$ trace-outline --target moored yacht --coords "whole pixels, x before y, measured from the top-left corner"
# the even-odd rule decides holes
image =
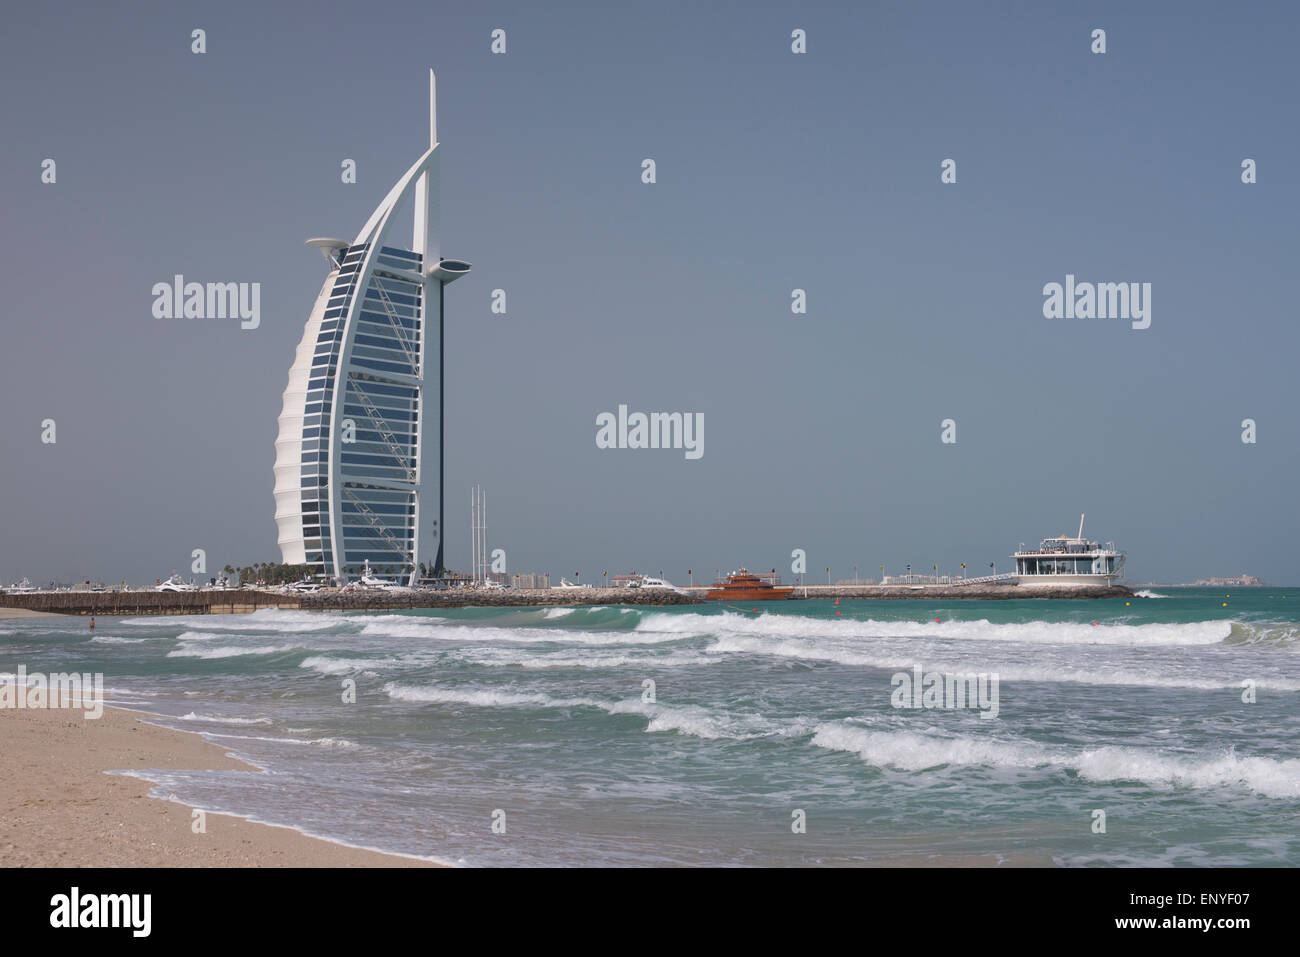
[[[392,581],[375,576],[372,572],[367,558],[364,560],[360,577],[355,581],[350,583],[345,587],[351,590],[398,590],[404,587]]]
[[[284,585],[281,590],[286,592],[309,593],[313,593],[319,591],[322,587],[320,583],[314,579],[309,575],[307,575],[296,581]]]
[[[1017,582],[1021,586],[1112,585],[1122,572],[1126,557],[1109,542],[1104,545],[1085,539],[1082,535],[1084,519],[1082,514],[1079,529],[1076,537],[1060,536],[1044,539],[1037,548],[1026,548],[1022,545],[1014,554]]]
[[[160,592],[189,592],[198,590],[198,586],[192,582],[186,583],[178,573],[174,573],[165,581],[160,582],[155,586],[154,590]]]
[[[634,574],[627,582],[627,587],[633,588],[656,589],[668,589],[683,594],[682,590],[665,579],[651,576]]]
[[[29,594],[38,591],[28,578],[26,577],[17,582],[12,584],[7,590],[9,594]]]

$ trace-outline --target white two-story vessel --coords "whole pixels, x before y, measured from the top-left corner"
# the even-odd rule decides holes
[[[1084,518],[1082,514],[1078,535],[1072,538],[1065,535],[1044,539],[1037,548],[1025,548],[1023,544],[1014,555],[1019,586],[1052,585],[1111,585],[1120,577],[1127,556],[1117,551],[1112,543],[1108,542],[1103,545],[1082,537]]]

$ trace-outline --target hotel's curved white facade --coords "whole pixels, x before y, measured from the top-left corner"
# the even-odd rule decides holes
[[[395,185],[352,242],[326,239],[307,240],[326,256],[330,270],[308,318],[284,392],[274,467],[278,541],[284,563],[311,565],[316,572],[343,580],[358,577],[363,560],[380,569],[392,566],[403,580],[414,582],[422,563],[432,570],[442,570],[443,286],[469,271],[469,263],[441,259],[438,236],[438,166],[435,82],[430,72],[430,146]],[[399,235],[398,207],[413,209],[409,247]]]

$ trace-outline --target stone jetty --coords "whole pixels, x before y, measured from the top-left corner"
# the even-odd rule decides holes
[[[113,616],[239,614],[266,608],[347,611],[369,611],[422,608],[629,605],[654,606],[702,604],[707,586],[693,586],[677,590],[653,588],[596,588],[505,589],[375,590],[371,591],[326,589],[312,593],[285,593],[270,590],[210,589],[193,592],[157,592],[152,590],[66,591],[0,595],[0,606],[61,614]],[[1129,598],[1135,593],[1123,586],[1017,586],[1013,584],[939,585],[808,585],[796,586],[789,600],[867,599],[872,600],[966,600]]]
[[[210,589],[193,592],[157,592],[152,590],[66,591],[0,595],[0,606],[56,614],[116,616],[227,614],[247,613],[265,608],[348,611],[496,606],[659,605],[697,604],[703,599],[667,589],[581,587],[570,589],[529,589],[351,590],[326,589],[312,593],[285,593],[270,590]]]

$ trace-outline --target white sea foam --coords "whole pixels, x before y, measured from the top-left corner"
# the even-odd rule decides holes
[[[123,619],[123,624],[153,628],[190,627],[201,627],[226,632],[250,631],[275,632],[308,632],[340,627],[347,624],[350,619],[337,614],[320,611],[304,611],[284,609],[264,608],[246,614],[224,615],[208,615],[152,616]]]
[[[505,647],[501,648],[479,648],[461,653],[457,657],[472,664],[493,667],[520,667],[528,669],[575,668],[598,669],[631,666],[642,668],[661,668],[695,666],[718,663],[724,660],[719,656],[695,652],[676,654],[629,654],[622,650],[594,649],[581,656],[547,653]]]
[[[302,739],[262,736],[244,735],[229,733],[203,732],[207,737],[216,738],[253,741],[304,746],[313,746],[345,750],[354,750],[359,749],[360,745],[344,738],[326,737],[310,739]]]
[[[1051,757],[1040,746],[1009,744],[990,739],[960,738],[942,738],[910,732],[871,731],[855,725],[834,721],[817,726],[812,739],[813,745],[831,750],[855,753],[865,762],[874,766],[887,766],[907,770],[922,770],[948,765],[985,765],[997,767],[1032,768],[1052,764]]]
[[[194,712],[182,716],[177,720],[236,725],[268,725],[272,723],[270,718],[250,718],[216,715],[200,715]]]
[[[399,624],[418,623],[433,624],[447,622],[448,618],[423,614],[388,614],[358,613],[339,620],[343,623],[351,626],[364,625],[382,626],[386,624]]]
[[[421,623],[428,619],[409,618],[404,622],[372,622],[363,627],[361,634],[366,637],[416,638],[455,642],[484,642],[549,643],[588,645],[644,645],[682,640],[683,636],[676,634],[648,634],[634,630],[614,632],[568,630],[561,628],[525,627],[515,628],[459,624]]]
[[[1144,589],[1136,592],[1135,596],[1140,598],[1159,599],[1168,598],[1169,596]]]
[[[677,614],[654,614],[639,623],[635,630],[653,633],[740,635],[780,638],[866,638],[895,637],[1013,642],[1011,643],[1147,646],[1216,644],[1222,642],[1231,632],[1233,621],[1224,619],[1190,623],[1153,623],[1138,625],[1045,622],[993,623],[987,620],[893,621],[806,618],[799,615],[766,613],[753,618],[729,612],[719,615]]]
[[[487,707],[537,706],[544,707],[565,707],[580,706],[599,707],[601,703],[592,699],[570,698],[562,699],[543,694],[510,692],[493,689],[448,689],[432,687],[419,687],[390,683],[382,688],[391,698],[402,701],[469,705]]]
[[[825,749],[855,753],[869,765],[913,771],[954,765],[1020,769],[1051,767],[1073,770],[1086,779],[1100,781],[1136,781],[1158,788],[1187,787],[1200,789],[1241,785],[1269,798],[1300,798],[1300,760],[1237,756],[1232,750],[1206,757],[1174,756],[1139,748],[1110,746],[1077,751],[985,738],[961,737],[946,738],[909,732],[874,731],[837,720],[817,726],[811,743]]]
[[[347,623],[348,619],[340,615],[321,611],[304,611],[284,609],[265,608],[243,615],[221,616],[219,621],[212,621],[209,616],[205,616],[204,623],[206,627],[227,631],[264,631],[292,633],[318,631],[338,627]]]
[[[219,634],[211,632],[189,631],[184,631],[175,639],[180,642],[188,642],[216,640],[229,640],[231,635],[225,633]]]
[[[107,635],[97,635],[91,639],[94,643],[113,644],[129,644],[142,643],[147,639],[139,638],[130,638]]]
[[[572,608],[551,608],[546,610],[543,617],[547,619],[556,619],[570,615],[576,610]]]
[[[1296,646],[1300,638],[1300,630],[1295,623],[1280,621],[1236,622],[1232,634],[1228,640],[1228,644],[1273,644],[1283,646]]]
[[[300,663],[299,667],[313,670],[324,675],[339,675],[357,672],[402,662],[401,658],[348,659],[319,656],[310,656]]]
[[[1103,668],[1087,664],[1075,665],[1047,662],[1031,665],[982,659],[974,670],[970,662],[944,661],[932,651],[925,655],[920,648],[913,652],[894,650],[869,654],[831,641],[779,640],[740,636],[727,636],[716,639],[706,651],[720,653],[740,653],[824,662],[894,671],[907,671],[919,663],[932,672],[963,673],[973,670],[998,673],[1000,681],[1053,682],[1114,686],[1180,688],[1211,691],[1241,687],[1242,678],[1251,678],[1259,689],[1291,692],[1300,690],[1300,680],[1277,677],[1261,677],[1251,674],[1235,676],[1229,673],[1212,678],[1155,671],[1149,667]]]
[[[180,658],[187,657],[203,659],[219,659],[244,656],[257,656],[274,654],[299,650],[300,646],[292,645],[248,647],[238,646],[223,646],[213,647],[204,645],[196,647],[185,646],[173,650],[168,653],[167,658]]]
[[[1107,746],[1088,750],[1068,762],[1068,766],[1076,767],[1082,777],[1100,781],[1136,780],[1158,787],[1181,787],[1204,788],[1243,785],[1267,797],[1282,798],[1300,798],[1300,759],[1278,759],[1238,756],[1233,749],[1212,757],[1195,759],[1161,754],[1127,747]]]
[[[733,715],[695,705],[670,706],[645,702],[638,698],[608,701],[584,697],[558,697],[537,693],[525,693],[493,688],[444,688],[425,686],[420,687],[390,683],[383,688],[390,697],[402,701],[466,705],[475,707],[590,708],[600,709],[612,715],[633,714],[648,718],[647,732],[673,731],[690,736],[708,739],[743,739],[781,733],[783,727],[759,716]]]

